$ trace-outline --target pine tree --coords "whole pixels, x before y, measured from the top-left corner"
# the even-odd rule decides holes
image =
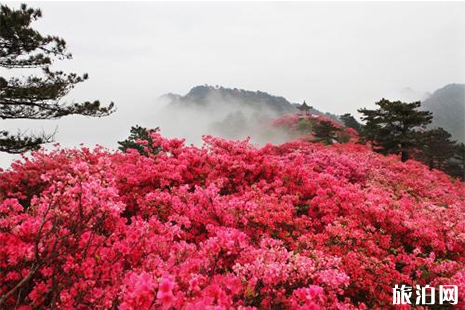
[[[87,74],[80,76],[74,73],[65,73],[61,71],[52,71],[50,67],[55,60],[71,59],[72,55],[66,51],[66,42],[57,36],[43,35],[31,28],[31,23],[42,17],[41,10],[29,8],[23,3],[19,10],[11,9],[5,5],[0,5],[0,67],[8,69],[31,68],[42,69],[42,75],[31,75],[25,78],[16,77],[10,78],[0,77],[0,119],[55,119],[72,114],[99,117],[108,115],[114,111],[113,103],[106,107],[102,107],[99,101],[76,103],[65,103],[59,102],[75,85],[84,81],[88,78]],[[53,141],[53,134],[29,135],[19,132],[15,136],[4,130],[0,130],[0,151],[11,153],[17,153],[38,148],[42,143]]]
[[[337,133],[341,130],[335,126],[331,121],[327,121],[323,120],[316,123],[313,128],[313,131],[315,138],[316,141],[322,142],[326,144],[332,144],[333,142],[338,140]]]
[[[440,127],[438,128],[432,129],[422,132],[418,134],[419,144],[419,148],[420,152],[417,157],[421,161],[427,165],[431,169],[438,169],[445,170],[446,164],[456,153],[456,141],[451,140],[451,134],[442,128]]]
[[[339,117],[340,119],[343,123],[345,127],[351,128],[355,130],[360,133],[362,128],[362,125],[349,113],[345,113],[347,114],[344,114]]]
[[[362,140],[371,142],[374,150],[384,154],[400,154],[403,162],[409,159],[409,155],[413,149],[419,145],[419,141],[416,137],[415,132],[420,128],[424,127],[432,121],[432,113],[427,111],[417,111],[421,104],[420,102],[405,103],[400,101],[391,101],[383,99],[375,104],[380,107],[374,111],[366,108],[357,110],[363,114],[362,120],[367,122],[362,131]]]
[[[130,149],[134,149],[138,151],[141,155],[148,156],[150,152],[150,154],[156,154],[162,150],[160,146],[153,146],[153,141],[150,134],[158,130],[158,126],[156,129],[147,129],[143,127],[137,125],[131,127],[130,132],[130,136],[126,140],[118,142],[120,150],[124,152]]]
[[[455,145],[454,155],[449,159],[445,165],[445,172],[454,177],[460,178],[463,181],[465,181],[465,145],[464,143],[460,143]]]

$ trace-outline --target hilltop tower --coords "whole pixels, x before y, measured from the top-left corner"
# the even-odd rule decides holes
[[[308,116],[306,117],[310,116],[310,111],[312,108],[312,107],[307,105],[305,101],[304,101],[302,105],[297,108],[300,110],[302,116]]]

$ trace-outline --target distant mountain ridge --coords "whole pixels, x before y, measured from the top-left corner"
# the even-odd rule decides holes
[[[213,119],[222,123],[218,127],[224,126],[223,120],[230,124],[232,119],[236,123],[249,123],[259,119],[267,119],[283,115],[296,113],[301,103],[293,103],[281,96],[277,96],[261,91],[255,91],[219,86],[200,85],[194,87],[185,95],[169,93],[162,96],[162,99],[168,102],[168,107],[174,108],[178,111],[187,110],[205,111],[207,119]],[[453,138],[465,143],[465,84],[449,84],[431,93],[422,93],[409,88],[402,89],[401,93],[406,97],[423,97],[421,109],[433,112],[433,120],[432,127],[441,127],[451,133]],[[312,107],[311,114],[323,115],[339,121],[336,115],[322,112]],[[219,119],[215,119],[218,114]]]
[[[162,96],[163,100],[168,100],[170,104],[179,106],[195,104],[199,106],[205,106],[210,103],[215,104],[223,103],[230,104],[236,104],[242,107],[248,107],[258,111],[263,110],[273,111],[278,115],[280,115],[298,112],[297,108],[301,103],[292,103],[283,97],[272,95],[266,92],[260,91],[253,91],[235,88],[228,88],[221,86],[216,86],[202,85],[193,87],[185,96],[169,93]],[[312,107],[311,113],[319,115],[326,115],[337,120],[337,116],[329,113],[324,113]]]
[[[442,127],[452,135],[452,138],[465,143],[465,84],[449,84],[437,90],[430,96],[422,102],[422,109],[430,111],[433,113],[433,119],[432,126],[437,127]]]
[[[274,95],[261,91],[255,91],[217,86],[202,85],[193,87],[186,95],[169,93],[160,97],[160,108],[154,121],[167,136],[180,137],[186,138],[189,143],[200,144],[199,138],[203,135],[212,135],[229,139],[242,139],[250,136],[252,142],[262,144],[270,142],[279,144],[288,140],[287,134],[270,132],[269,127],[274,119],[299,112],[298,108],[300,104],[292,103],[283,97]],[[312,109],[310,113],[334,119],[339,122],[338,116]]]
[[[279,96],[274,96],[264,92],[258,91],[251,91],[234,88],[227,88],[220,86],[215,86],[204,85],[200,86],[195,86],[184,96],[173,94],[167,94],[162,97],[169,100],[171,104],[179,107],[184,106],[192,107],[194,105],[199,107],[210,106],[226,105],[239,108],[249,108],[257,111],[266,110],[274,113],[278,115],[296,112],[296,108],[288,101],[284,98]]]

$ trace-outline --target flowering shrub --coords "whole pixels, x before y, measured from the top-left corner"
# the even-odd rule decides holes
[[[272,309],[345,309],[386,308],[392,305],[392,288],[395,284],[424,285],[456,284],[464,294],[465,231],[465,189],[463,184],[412,160],[402,164],[397,158],[378,155],[361,145],[339,144],[329,146],[301,141],[290,142],[279,146],[267,145],[258,150],[247,141],[229,141],[205,136],[205,147],[184,146],[182,139],[167,140],[154,132],[152,141],[163,150],[156,155],[142,156],[136,151],[110,152],[100,148],[38,152],[0,173],[0,308],[13,309],[108,309],[112,308],[129,309]]]
[[[285,115],[275,119],[271,123],[271,128],[284,131],[290,138],[315,142],[321,142],[321,140],[335,141],[340,143],[355,142],[358,140],[358,133],[353,128],[345,127],[336,121],[323,115],[308,114],[304,115],[296,114],[292,115]]]

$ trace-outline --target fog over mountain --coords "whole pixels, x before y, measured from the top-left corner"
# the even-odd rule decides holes
[[[171,137],[185,137],[188,143],[200,144],[202,135],[208,134],[229,139],[242,139],[250,136],[253,142],[262,144],[268,142],[280,143],[284,141],[285,137],[275,133],[270,134],[268,126],[272,119],[285,114],[292,114],[297,112],[296,104],[291,103],[283,97],[271,95],[265,92],[205,85],[193,87],[185,96],[170,93],[162,96],[157,103],[159,109],[155,114],[154,123],[161,128],[164,135]],[[323,114],[320,111],[313,109],[315,113]]]
[[[66,147],[73,146],[75,140],[82,139],[82,133],[90,132],[94,126],[100,124],[102,129],[111,128],[114,136],[110,141],[98,141],[98,137],[94,137],[89,142],[116,149],[116,141],[122,140],[128,136],[130,127],[137,124],[149,128],[159,127],[165,137],[185,138],[187,144],[202,145],[202,135],[211,135],[229,139],[243,139],[250,136],[252,142],[258,145],[269,143],[278,144],[287,141],[290,137],[285,133],[270,127],[271,120],[283,115],[296,113],[301,103],[291,102],[282,96],[270,94],[260,90],[255,91],[219,86],[199,85],[190,89],[185,95],[170,93],[161,96],[150,103],[139,107],[124,122],[118,121],[118,126],[111,125],[117,122],[117,113],[107,118],[93,119],[78,117],[71,117],[45,123],[47,127],[30,120],[24,120],[20,122],[5,122],[13,129],[16,124],[23,124],[34,131],[45,130],[49,132],[59,128],[57,140]],[[399,100],[409,102],[422,100],[422,108],[433,112],[434,117],[432,126],[440,126],[453,134],[453,138],[464,141],[465,107],[465,84],[450,84],[432,93],[413,89],[409,87],[401,88],[395,91],[387,92],[385,97],[391,100]],[[338,116],[325,111],[325,103],[315,104],[311,100],[306,103],[312,107],[311,114],[324,115],[330,118],[338,120]],[[19,155],[0,154],[0,166],[7,167],[12,160]],[[45,148],[53,148],[49,143]]]
[[[431,96],[431,93],[427,91],[423,91],[411,88],[412,87],[405,87],[392,91],[388,91],[386,96],[384,97],[387,99],[396,101],[397,100],[398,100],[405,102],[425,101],[427,98]]]
[[[449,84],[437,90],[429,97],[422,102],[422,108],[433,112],[433,121],[432,126],[445,128],[444,129],[452,134],[452,138],[460,141],[465,142],[465,84]]]
[[[216,86],[203,85],[194,87],[185,95],[169,93],[161,96],[157,102],[157,109],[152,122],[161,128],[164,135],[172,137],[185,137],[188,143],[201,144],[201,136],[206,134],[218,136],[228,139],[242,139],[250,135],[252,142],[262,144],[267,142],[278,143],[283,142],[286,138],[271,132],[267,126],[273,118],[286,114],[297,113],[297,107],[302,103],[292,103],[283,97],[272,95],[262,91],[254,91]],[[434,117],[432,126],[442,127],[451,133],[454,139],[464,141],[465,129],[465,84],[450,84],[432,93],[417,90],[407,87],[388,93],[386,97],[391,100],[399,100],[407,102],[422,101],[422,108],[433,112]],[[311,112],[315,114],[324,115],[337,119],[336,115],[323,112],[313,107]],[[313,102],[307,102],[311,107]]]
[[[283,97],[272,95],[262,91],[252,91],[234,88],[228,88],[221,86],[212,86],[205,85],[193,87],[185,96],[170,93],[162,96],[157,103],[162,106],[155,116],[154,122],[162,129],[163,135],[186,138],[188,143],[200,144],[202,135],[208,134],[229,139],[243,139],[250,136],[252,142],[260,144],[269,143],[283,143],[288,137],[269,128],[271,120],[283,115],[296,113],[301,103],[292,103]],[[337,120],[337,116],[329,113],[324,113],[312,106],[311,114],[324,115]]]
[[[2,122],[2,129],[14,133],[19,129],[28,133],[53,132],[57,130],[56,141],[67,147],[78,147],[81,142],[90,147],[99,144],[115,150],[118,141],[127,138],[131,127],[136,124],[149,128],[160,126],[163,135],[185,137],[197,143],[200,134],[209,133],[236,138],[245,136],[249,130],[256,136],[258,129],[242,125],[252,119],[266,119],[288,111],[273,108],[281,99],[270,99],[267,109],[244,107],[239,114],[227,103],[235,100],[231,93],[202,108],[202,113],[189,106],[182,113],[173,108],[164,109],[175,98],[185,97],[192,87],[204,83],[254,91],[258,90],[286,98],[290,105],[305,101],[319,110],[336,114],[351,113],[357,117],[357,108],[375,108],[374,103],[384,97],[397,100],[415,101],[424,99],[422,95],[449,83],[465,83],[465,2],[156,2],[146,1],[105,3],[107,2],[30,2],[31,7],[41,8],[43,17],[32,24],[41,34],[63,37],[74,59],[54,62],[53,69],[89,75],[89,80],[73,89],[63,102],[79,102],[99,100],[104,104],[114,101],[118,112],[101,119],[72,116],[57,120],[43,121],[19,120]],[[1,76],[22,76],[35,69],[3,70]],[[0,165],[6,167],[16,155],[0,154]],[[234,131],[224,134],[230,123],[238,125]],[[158,100],[160,96],[169,92],[180,94]],[[259,92],[250,99],[260,105]],[[21,2],[4,2],[12,7],[19,7]]]

